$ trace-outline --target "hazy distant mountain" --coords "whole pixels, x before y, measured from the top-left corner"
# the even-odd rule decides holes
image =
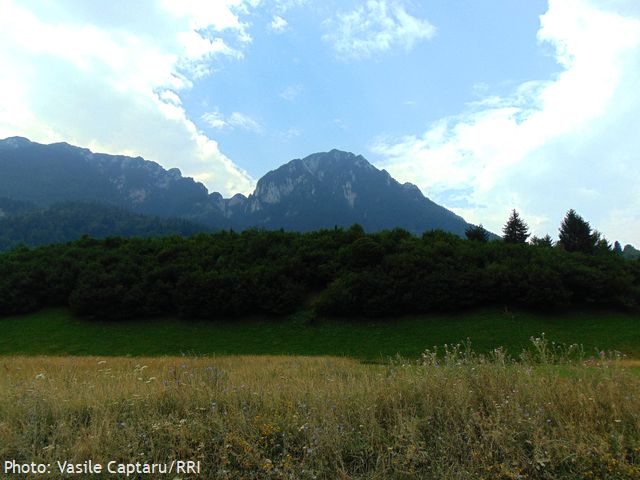
[[[89,150],[62,143],[47,145],[38,144],[21,137],[12,137],[0,142],[0,197],[29,202],[44,207],[57,203],[71,201],[85,201],[106,203],[139,213],[170,217],[178,217],[196,220],[211,225],[223,225],[225,220],[220,209],[202,184],[182,176],[178,169],[166,170],[156,163],[139,158],[93,153]]]
[[[624,248],[622,253],[623,257],[632,260],[640,259],[640,251],[629,244],[627,244]]]
[[[28,202],[15,200],[8,198],[0,197],[0,220],[8,216],[13,215],[24,213],[37,209],[37,206],[35,204]]]
[[[361,156],[336,150],[311,155],[303,159],[296,159],[267,174],[258,181],[255,192],[247,197],[239,194],[227,199],[216,192],[210,194],[202,184],[182,176],[178,169],[166,170],[156,163],[137,158],[93,153],[89,150],[62,143],[47,145],[38,144],[21,137],[14,137],[0,141],[0,196],[45,207],[61,202],[101,202],[143,214],[186,219],[214,228],[229,228],[242,229],[253,226],[301,231],[360,223],[368,231],[401,227],[416,233],[438,228],[463,235],[468,225],[462,218],[426,198],[414,184],[396,182],[386,171],[377,169]]]
[[[120,208],[96,203],[66,202],[42,209],[34,207],[28,210],[0,217],[0,251],[7,250],[21,244],[34,246],[75,240],[86,234],[94,238],[103,238],[109,236],[134,237],[144,237],[174,235],[187,236],[200,232],[210,231],[208,227],[180,219],[164,219],[152,216],[128,212]],[[4,199],[0,199],[1,206]]]

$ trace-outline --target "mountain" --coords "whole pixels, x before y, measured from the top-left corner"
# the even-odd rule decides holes
[[[640,251],[629,244],[626,244],[622,252],[623,257],[630,260],[635,260],[640,259]]]
[[[166,170],[156,163],[140,158],[96,153],[64,143],[42,145],[21,137],[11,137],[0,142],[0,196],[31,203],[41,207],[47,207],[56,203],[73,201],[106,203],[138,213],[168,217],[179,217],[211,225],[224,226],[226,221],[216,203],[216,195],[211,196],[203,185],[183,176],[177,168]]]
[[[65,202],[45,208],[39,208],[32,205],[29,209],[0,217],[0,251],[4,251],[21,244],[33,246],[65,242],[75,240],[86,234],[94,238],[102,238],[110,236],[129,237],[145,237],[175,235],[186,236],[211,230],[204,226],[180,219],[164,219],[147,215],[132,213],[117,207],[97,203]],[[7,199],[0,199],[0,206],[5,203]]]
[[[305,231],[360,223],[368,232],[399,227],[418,233],[433,229],[442,229],[461,235],[468,226],[465,220],[425,197],[415,185],[399,183],[384,170],[377,169],[361,156],[337,150],[314,154],[302,159],[295,159],[267,174],[258,181],[255,191],[247,197],[239,193],[227,199],[217,192],[209,193],[204,185],[182,175],[178,169],[166,170],[156,163],[139,158],[96,153],[64,143],[42,145],[21,137],[0,140],[0,196],[22,205],[27,202],[43,209],[62,202],[99,202],[140,214],[183,219],[199,223],[213,229],[245,229],[251,227]]]
[[[287,230],[314,230],[338,225],[347,226],[359,222],[367,232],[391,228],[399,227],[418,233],[431,229],[442,229],[463,235],[468,225],[462,218],[426,198],[415,185],[408,183],[400,184],[384,170],[378,170],[363,157],[337,150],[326,153],[317,153],[302,159],[296,159],[268,173],[259,180],[253,194],[243,201],[244,226],[260,226],[269,229],[283,228]]]
[[[37,209],[36,205],[32,203],[23,201],[19,201],[4,197],[0,197],[0,220],[8,216],[24,213]]]

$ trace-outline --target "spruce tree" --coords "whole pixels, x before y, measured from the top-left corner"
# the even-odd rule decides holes
[[[506,243],[515,243],[524,244],[529,236],[528,226],[521,218],[515,209],[513,209],[511,215],[503,228],[503,238]]]
[[[621,244],[616,240],[614,243],[613,252],[616,254],[621,256],[623,252]]]
[[[589,223],[586,221],[572,209],[567,212],[559,231],[559,240],[558,244],[562,246],[566,251],[573,252],[593,253],[596,245],[600,239],[600,235],[593,232]]]

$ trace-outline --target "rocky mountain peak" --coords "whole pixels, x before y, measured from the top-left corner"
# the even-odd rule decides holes
[[[261,210],[263,206],[276,204],[291,196],[313,198],[323,194],[343,196],[346,200],[348,205],[353,208],[357,194],[354,190],[355,185],[361,177],[380,172],[363,157],[349,152],[334,149],[328,152],[315,153],[302,159],[295,159],[263,176],[258,182],[255,190],[250,199],[252,211]]]
[[[11,148],[15,149],[27,146],[33,143],[28,139],[23,137],[17,136],[9,137],[3,140],[0,140],[0,148],[6,149]]]
[[[318,176],[324,176],[327,172],[331,172],[358,169],[362,169],[369,170],[374,168],[365,158],[360,155],[356,155],[350,152],[334,149],[328,152],[321,152],[310,155],[300,161],[307,171]]]

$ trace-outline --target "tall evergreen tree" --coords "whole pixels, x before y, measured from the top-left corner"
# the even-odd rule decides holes
[[[616,239],[615,243],[614,241],[613,252],[617,254],[618,255],[622,255],[623,252],[621,244]]]
[[[529,236],[528,226],[521,218],[515,209],[513,209],[511,215],[503,228],[503,238],[506,243],[517,243],[524,244]]]
[[[590,224],[586,221],[572,209],[570,209],[563,220],[559,232],[559,243],[566,251],[573,252],[593,253],[597,243],[600,239],[600,235],[592,231]]]

